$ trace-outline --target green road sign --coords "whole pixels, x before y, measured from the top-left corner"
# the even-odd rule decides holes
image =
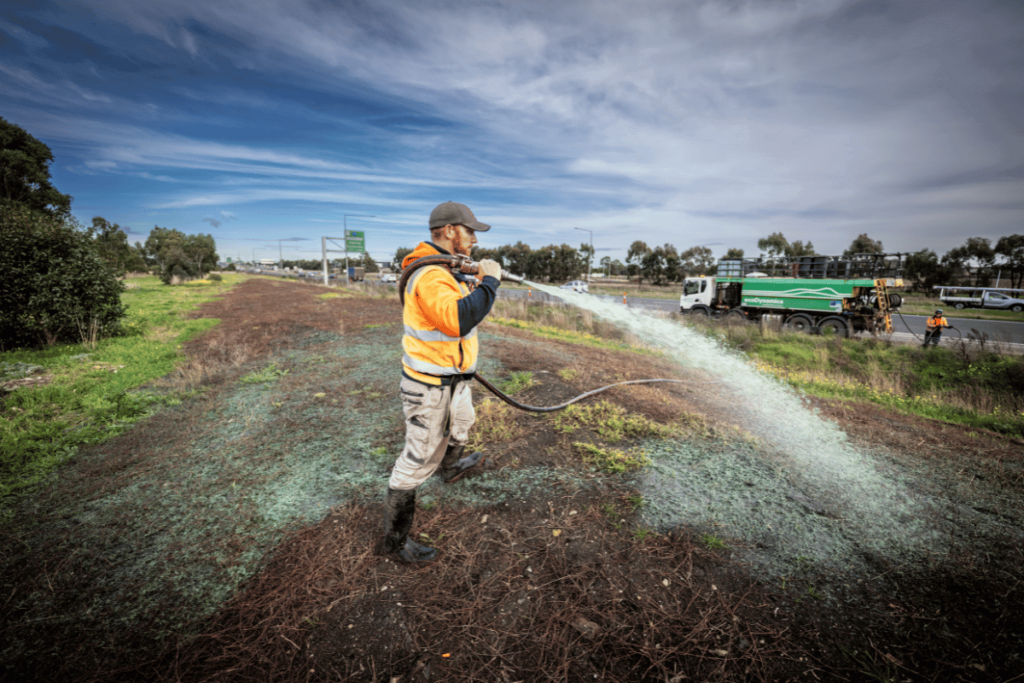
[[[347,230],[345,237],[345,247],[347,251],[361,252],[365,252],[365,235],[364,231],[359,231]]]

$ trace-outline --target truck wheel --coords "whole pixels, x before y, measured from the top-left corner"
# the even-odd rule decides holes
[[[954,308],[958,310],[961,310],[967,307],[965,304],[961,302],[959,302],[954,304]]]
[[[708,317],[709,313],[707,309],[702,307],[698,307],[700,308],[695,308],[691,310],[690,315],[697,316]]]
[[[849,327],[844,319],[834,316],[823,319],[819,323],[819,328],[823,336],[832,336],[845,338],[849,336]]]
[[[743,312],[737,309],[732,309],[726,313],[725,318],[728,320],[734,320],[747,321],[747,316]]]
[[[792,331],[808,333],[813,325],[812,320],[807,316],[800,314],[792,316],[785,321],[785,326]]]

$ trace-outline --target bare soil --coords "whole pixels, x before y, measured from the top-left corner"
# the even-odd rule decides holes
[[[602,442],[595,433],[554,431],[550,418],[511,412],[515,438],[486,445],[487,464],[448,487],[434,481],[423,487],[414,532],[440,550],[440,560],[421,570],[402,566],[380,552],[380,501],[404,432],[397,396],[401,309],[395,300],[354,296],[324,299],[322,287],[254,278],[199,312],[222,323],[188,345],[189,364],[162,384],[204,390],[178,407],[156,415],[121,436],[79,454],[47,491],[22,503],[18,517],[0,533],[3,601],[0,656],[6,680],[117,681],[734,681],[1022,681],[1024,669],[1024,444],[997,435],[895,414],[867,404],[814,401],[859,446],[884,453],[901,468],[928,476],[927,487],[965,509],[956,523],[956,550],[901,567],[878,557],[869,572],[838,575],[813,566],[784,577],[759,572],[743,561],[744,540],[701,527],[651,528],[645,524],[634,475],[606,475],[582,463],[571,442]],[[515,397],[530,405],[553,405],[612,382],[653,377],[706,379],[656,356],[570,345],[489,324],[482,335],[483,374],[494,382],[518,371],[532,371],[535,384]],[[679,438],[722,450],[736,430],[729,412],[709,410],[693,386],[666,384],[613,389],[599,397],[679,430]],[[281,375],[270,388],[246,384],[241,378],[272,363]],[[288,479],[327,450],[338,454],[296,485]],[[994,517],[1006,532],[994,535],[971,520]],[[474,385],[474,402],[481,411],[488,392]]]

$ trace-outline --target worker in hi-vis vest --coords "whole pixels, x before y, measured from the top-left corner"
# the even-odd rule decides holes
[[[926,330],[923,347],[930,345],[937,346],[941,337],[942,330],[949,327],[947,320],[943,316],[943,311],[938,308],[933,316],[928,318],[926,322]]]
[[[403,316],[404,326],[402,372],[400,391],[406,425],[406,443],[392,470],[384,507],[385,551],[404,563],[417,564],[429,563],[438,557],[436,549],[417,544],[409,534],[413,522],[417,488],[438,470],[446,483],[451,483],[484,461],[482,452],[463,455],[475,417],[468,380],[475,371],[478,354],[477,327],[491,311],[500,284],[501,268],[496,261],[485,259],[479,262],[480,281],[444,265],[422,265],[410,274],[405,285]],[[429,222],[431,241],[420,243],[403,261],[403,270],[422,257],[440,254],[470,256],[478,231],[487,231],[491,227],[478,221],[466,205],[447,201],[433,209]]]

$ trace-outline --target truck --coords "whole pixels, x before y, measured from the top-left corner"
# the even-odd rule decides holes
[[[906,257],[902,254],[856,254],[852,256],[811,256],[786,258],[720,259],[715,275],[685,278],[680,299],[680,313],[752,321],[777,320],[789,329],[846,337],[865,331],[875,334],[892,331],[891,315],[902,306],[902,296],[896,290],[904,286],[902,277]]]
[[[363,281],[364,279],[365,269],[362,267],[348,267],[348,279],[351,281]]]
[[[1016,289],[985,288],[973,287],[936,286],[932,288],[939,291],[939,299],[945,304],[959,310],[967,308],[983,308],[1019,312],[1024,311],[1024,290]]]

